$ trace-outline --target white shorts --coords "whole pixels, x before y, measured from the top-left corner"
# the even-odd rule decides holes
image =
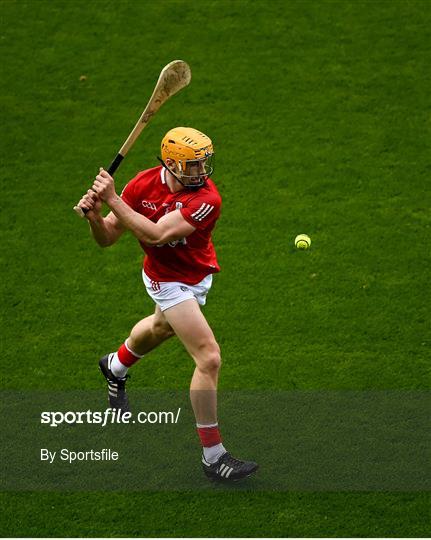
[[[186,300],[195,298],[199,305],[205,305],[206,301],[206,297],[212,285],[212,273],[205,277],[202,281],[195,285],[191,285],[180,282],[158,282],[152,281],[142,270],[142,277],[148,294],[160,308],[162,312]]]

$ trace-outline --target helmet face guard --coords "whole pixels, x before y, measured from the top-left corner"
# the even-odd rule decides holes
[[[184,186],[191,187],[199,187],[203,185],[207,179],[212,173],[214,169],[214,154],[208,152],[205,157],[192,160],[178,160],[177,164],[178,170],[178,174],[177,178]]]
[[[214,170],[214,154],[210,154],[208,157],[195,160],[188,160],[175,162],[177,166],[177,170],[173,170],[170,166],[166,164],[164,160],[159,157],[157,158],[161,163],[184,187],[191,188],[198,188],[203,186],[208,178]]]

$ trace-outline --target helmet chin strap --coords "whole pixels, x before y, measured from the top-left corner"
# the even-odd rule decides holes
[[[174,176],[183,187],[188,188],[195,189],[203,186],[205,183],[206,178],[202,180],[202,182],[198,184],[185,184],[181,179],[181,177],[171,170],[161,158],[157,156],[157,158],[164,168]]]

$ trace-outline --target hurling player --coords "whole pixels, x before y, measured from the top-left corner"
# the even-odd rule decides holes
[[[142,275],[147,292],[156,304],[155,312],[137,323],[132,329],[129,336],[117,351],[106,355],[99,362],[100,368],[107,381],[110,406],[125,411],[130,407],[125,389],[128,369],[141,358],[170,337],[176,334],[196,364],[190,387],[190,396],[203,449],[202,461],[204,472],[212,479],[237,480],[248,476],[258,469],[257,463],[235,459],[227,452],[222,442],[217,419],[217,383],[221,361],[219,345],[200,308],[206,301],[206,297],[212,283],[212,276],[220,270],[211,237],[211,233],[220,214],[221,198],[214,183],[209,177],[213,170],[213,146],[209,137],[193,128],[178,127],[169,131],[161,142],[161,165],[139,173],[128,183],[120,196],[116,192],[113,178],[101,168],[91,188],[78,204],[88,210],[87,216],[95,242],[104,247],[114,244],[125,230],[129,230],[137,238],[145,253]],[[104,218],[101,213],[102,201],[112,211]]]

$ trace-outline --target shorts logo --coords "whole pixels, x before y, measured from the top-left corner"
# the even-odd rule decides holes
[[[180,286],[181,291],[186,292],[189,290],[188,288],[184,286]]]
[[[152,290],[156,292],[159,291],[160,291],[160,283],[156,281],[150,280]]]
[[[157,210],[157,205],[156,207],[155,203],[144,200],[142,201],[142,205],[144,208],[148,208],[155,211]]]

